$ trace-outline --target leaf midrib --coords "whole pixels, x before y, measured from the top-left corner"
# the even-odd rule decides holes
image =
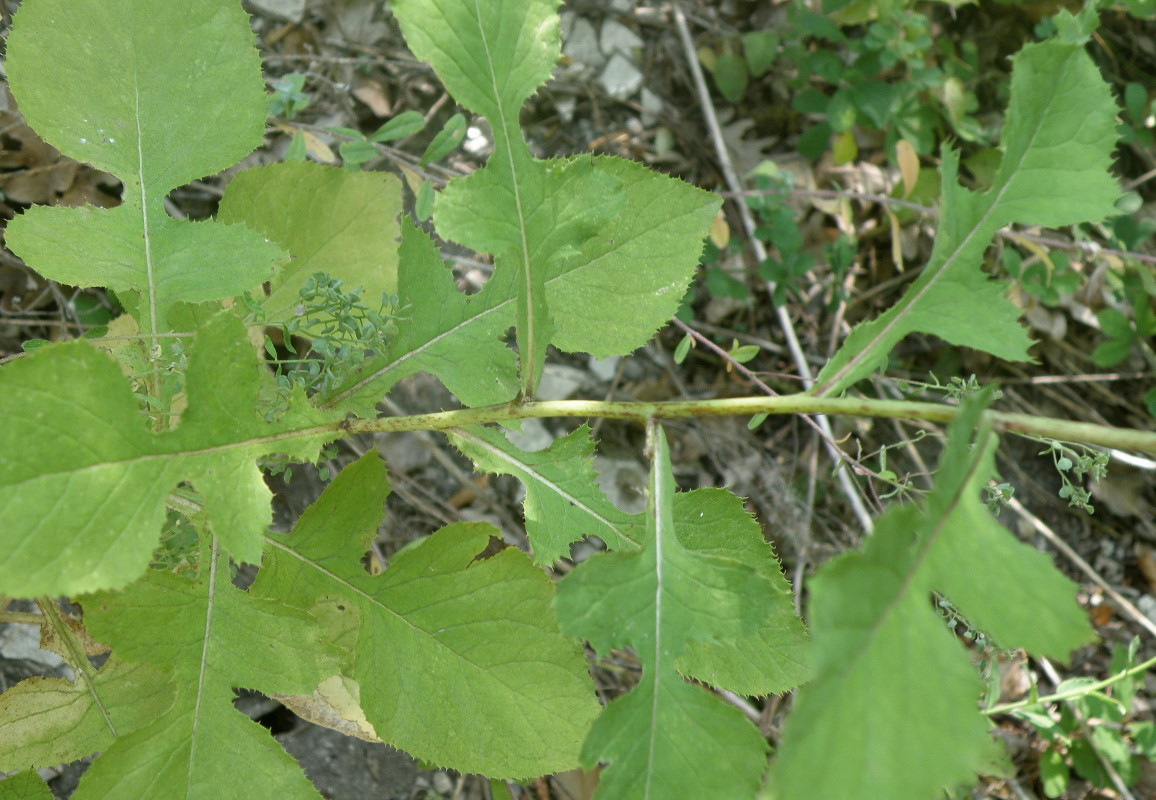
[[[419,357],[446,339],[456,334],[462,329],[476,323],[516,302],[513,297],[500,301],[455,325],[395,359],[320,405],[322,409],[331,408],[397,368],[408,360]],[[559,281],[570,279],[586,270],[595,268],[618,252],[625,249],[627,245],[644,235],[647,232],[641,231],[628,236],[616,236],[617,245],[613,251],[606,252],[581,264],[576,265],[562,273],[544,281],[542,286],[547,287]]]
[[[816,386],[812,392],[818,396],[822,396],[830,392],[832,387],[836,386],[866,358],[875,357],[874,350],[899,324],[948,271],[960,255],[982,230],[986,230],[1000,205],[1003,196],[1012,183],[1027,155],[1032,151],[1037,138],[1046,126],[1038,124],[1031,133],[1017,160],[1015,168],[1008,171],[1007,177],[991,199],[986,208],[954,250],[950,253],[936,273],[914,294],[900,301],[899,311],[878,331],[874,337],[854,355],[821,386]],[[1042,118],[1048,117],[1057,96],[1053,93],[1045,106]],[[971,193],[959,185],[945,189],[945,193],[954,189],[962,193],[961,198]]]

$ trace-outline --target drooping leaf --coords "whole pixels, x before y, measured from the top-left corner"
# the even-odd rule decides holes
[[[125,663],[114,656],[93,674],[91,683],[83,675],[72,681],[59,678],[31,677],[0,694],[0,723],[4,744],[0,749],[0,772],[53,766],[82,758],[107,749],[116,736],[126,734],[151,722],[170,708],[174,697],[174,688],[167,676],[144,665]]]
[[[172,709],[146,726],[116,739],[85,775],[74,798],[155,797],[214,800],[218,798],[251,796],[255,785],[263,795],[308,800],[320,797],[297,763],[267,732],[233,707],[234,687],[269,692],[308,694],[323,679],[337,672],[336,651],[321,638],[318,623],[304,612],[241,591],[232,585],[229,561],[214,540],[204,548],[205,557],[196,579],[155,570],[120,594],[102,593],[83,599],[86,624],[99,639],[109,644],[120,658],[170,670],[177,697]]]
[[[949,428],[949,442],[932,492],[923,510],[907,504],[884,514],[862,551],[844,555],[823,568],[812,581],[809,612],[816,680],[800,689],[792,715],[788,718],[770,777],[776,797],[922,800],[945,786],[970,783],[994,748],[977,705],[982,688],[965,652],[930,606],[930,591],[941,590],[972,622],[991,632],[1002,647],[1020,647],[1060,657],[1093,638],[1086,617],[1075,600],[1076,587],[1047,564],[1045,556],[1016,541],[991,518],[980,501],[980,490],[992,473],[992,458],[997,442],[980,400],[969,402]],[[814,763],[839,764],[839,769],[814,770]]]
[[[959,154],[948,147],[942,155],[941,170],[943,191],[940,225],[929,263],[898,303],[873,321],[858,325],[820,374],[812,392],[835,395],[873,372],[903,337],[916,331],[934,334],[954,344],[980,349],[1007,360],[1028,360],[1029,337],[1018,322],[1019,310],[1003,295],[1007,287],[988,278],[979,268],[982,254],[999,228],[1012,223],[1056,226],[1101,220],[1112,213],[1120,190],[1108,170],[1116,134],[1116,106],[1095,65],[1080,45],[1051,41],[1025,46],[1014,59],[1010,105],[1001,138],[1003,157],[991,189],[981,194],[962,188],[957,181]]]
[[[145,331],[164,329],[166,311],[175,301],[196,302],[232,296],[271,278],[284,252],[250,230],[211,222],[191,223],[174,221],[162,205],[166,194],[182,184],[232,165],[261,144],[265,118],[264,82],[247,17],[235,0],[151,4],[135,0],[33,0],[22,5],[9,38],[6,63],[12,90],[29,125],[65,155],[113,174],[125,182],[123,205],[113,209],[36,206],[8,224],[7,244],[45,277],[80,286],[103,286],[119,292],[140,292],[139,318]]]
[[[515,357],[501,339],[514,320],[508,283],[496,276],[480,292],[469,297],[459,292],[431,239],[408,221],[404,221],[399,252],[398,292],[401,308],[406,309],[396,338],[384,357],[371,360],[331,396],[322,402],[322,406],[349,408],[370,417],[377,413],[374,407],[397,381],[416,372],[428,372],[436,376],[468,407],[510,401],[517,392]]]
[[[262,302],[271,323],[289,321],[303,284],[316,271],[342,281],[346,289],[359,288],[371,309],[375,309],[383,293],[392,294],[397,290],[397,261],[398,215],[401,209],[400,183],[394,176],[378,172],[357,173],[306,162],[273,164],[243,171],[230,182],[221,201],[218,219],[228,224],[242,223],[284,248],[295,259],[273,282],[268,296]]]
[[[449,434],[454,445],[482,471],[513,475],[521,480],[526,489],[525,510],[526,527],[536,563],[548,564],[569,554],[569,545],[587,536],[598,536],[613,550],[636,550],[641,539],[641,520],[617,509],[596,484],[592,461],[593,445],[588,427],[584,425],[541,451],[527,452],[515,446],[498,429],[478,427],[452,430]]]
[[[348,675],[358,682],[365,716],[381,739],[430,762],[497,777],[526,777],[575,766],[581,741],[598,709],[580,650],[559,633],[550,602],[554,590],[548,578],[514,547],[490,556],[485,552],[496,529],[481,523],[459,523],[440,530],[422,544],[399,555],[381,577],[368,576],[360,561],[377,529],[388,489],[381,460],[372,453],[344,470],[285,539],[272,536],[268,558],[252,590],[307,608],[327,602],[330,627],[355,629]]]
[[[649,797],[749,797],[754,793],[764,766],[765,742],[739,711],[685,683],[675,667],[690,642],[733,639],[755,633],[763,620],[763,610],[778,601],[775,584],[752,567],[731,557],[690,552],[678,539],[674,517],[674,483],[665,436],[659,427],[653,439],[654,452],[647,509],[647,538],[640,552],[599,554],[582,563],[560,582],[556,604],[564,631],[587,641],[601,654],[615,647],[633,647],[644,665],[641,681],[631,692],[609,704],[583,745],[582,762],[587,769],[602,761],[610,764],[602,774],[598,797],[627,800]]]
[[[47,347],[0,371],[0,457],[0,546],[0,592],[15,596],[64,595],[125,586],[143,573],[158,542],[168,493],[181,481],[191,481],[203,497],[209,519],[229,553],[238,560],[259,562],[264,530],[271,521],[270,493],[255,462],[261,455],[281,453],[304,460],[315,459],[321,446],[338,435],[329,424],[336,418],[318,413],[299,395],[282,418],[270,424],[256,411],[259,377],[257,359],[239,321],[225,313],[202,330],[192,346],[186,378],[188,405],[177,428],[156,435],[150,432],[129,384],[114,361],[84,341]]]
[[[758,522],[746,511],[740,498],[722,489],[700,489],[675,495],[673,509],[674,525],[679,542],[691,553],[731,559],[753,567],[774,584],[775,592],[772,601],[757,610],[762,619],[753,635],[721,641],[691,641],[676,663],[679,672],[716,687],[747,695],[761,695],[784,692],[805,682],[810,676],[808,644],[806,632],[794,609],[792,592],[771,547],[765,540]]]

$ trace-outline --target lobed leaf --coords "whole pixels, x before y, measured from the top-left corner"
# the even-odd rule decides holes
[[[397,289],[397,243],[401,205],[400,182],[392,175],[380,173],[357,173],[306,162],[286,162],[248,169],[231,179],[222,198],[217,219],[227,224],[242,223],[290,252],[294,260],[271,284],[270,291],[262,302],[271,323],[288,322],[300,300],[299,290],[310,276],[319,271],[342,281],[347,289],[360,288],[369,306],[373,309],[383,294],[394,294]]]
[[[165,327],[168,308],[177,301],[198,302],[232,296],[271,278],[284,253],[252,231],[211,222],[191,223],[174,221],[164,209],[164,195],[182,184],[232,165],[261,144],[265,118],[264,83],[247,16],[234,0],[205,0],[156,4],[135,0],[33,0],[22,5],[9,38],[6,64],[12,90],[29,125],[65,155],[116,175],[125,183],[123,205],[113,209],[35,206],[9,224],[6,234],[9,246],[46,277],[77,286],[103,286],[119,292],[141,292],[141,328],[155,332]]]
[[[694,274],[702,240],[722,200],[716,196],[623,159],[597,157],[593,162],[620,182],[625,199],[619,214],[577,252],[560,263],[544,282],[553,330],[551,341],[562,350],[588,352],[600,357],[627,353],[643,345],[674,313]],[[513,355],[499,339],[515,320],[514,275],[499,269],[481,292],[466,299],[456,291],[431,243],[420,232],[408,233],[403,225],[399,282],[402,305],[413,306],[412,320],[387,358],[369,362],[359,376],[340,390],[327,404],[358,398],[358,407],[367,413],[395,381],[414,372],[428,371],[438,376],[466,405],[473,406],[508,401],[516,392],[512,379]],[[623,306],[632,309],[628,317],[617,313]]]
[[[596,484],[592,460],[593,448],[589,427],[584,425],[539,452],[526,452],[515,446],[498,429],[479,427],[451,430],[448,435],[455,447],[472,460],[480,471],[514,475],[526,488],[525,509],[526,528],[536,563],[548,564],[569,554],[569,546],[587,536],[598,536],[612,549],[636,550],[641,537],[639,520],[615,507]]]
[[[992,455],[997,443],[980,401],[967,403],[949,429],[949,440],[934,487],[924,510],[909,505],[893,508],[883,516],[861,552],[846,554],[823,568],[811,582],[810,618],[816,679],[800,690],[771,771],[771,788],[777,797],[923,799],[947,786],[970,782],[992,753],[994,745],[977,705],[982,688],[966,654],[929,605],[930,592],[941,589],[973,623],[992,633],[1003,647],[1021,647],[1062,657],[1094,637],[1086,617],[1075,600],[1076,586],[1050,567],[1039,553],[1011,538],[981,507],[979,493],[992,472]],[[838,770],[813,770],[813,763],[838,763]]]
[[[1014,59],[1009,109],[1001,140],[1003,157],[992,187],[980,195],[957,184],[958,152],[945,149],[941,162],[942,204],[939,229],[928,265],[896,305],[874,320],[858,325],[820,374],[811,392],[822,395],[838,394],[876,369],[900,340],[911,332],[931,333],[954,344],[983,350],[1006,360],[1029,360],[1030,338],[1018,322],[1019,310],[1004,295],[1006,285],[991,280],[979,269],[982,255],[997,230],[1011,223],[1060,226],[1086,221],[1098,222],[1113,213],[1119,188],[1108,170],[1116,134],[1116,106],[1097,69],[1081,45],[1050,41],[1025,46]]]
[[[116,797],[215,798],[251,796],[253,784],[270,796],[316,800],[319,796],[297,763],[258,725],[233,708],[234,688],[251,688],[267,693],[309,693],[322,679],[337,672],[336,651],[321,638],[317,622],[301,611],[241,591],[232,585],[229,561],[214,539],[207,545],[200,573],[194,578],[154,570],[120,594],[100,593],[84,599],[85,622],[96,637],[109,644],[120,658],[170,670],[177,696],[173,708],[146,726],[116,739],[85,775],[74,797],[78,799]]]
[[[550,580],[515,547],[487,556],[487,547],[498,532],[486,523],[458,523],[440,530],[423,543],[400,554],[379,578],[367,574],[360,561],[377,529],[388,488],[381,459],[372,454],[347,467],[300,520],[289,538],[270,537],[271,550],[252,590],[308,609],[324,604],[329,628],[343,631],[352,650],[348,675],[359,684],[365,717],[381,739],[429,762],[496,777],[526,777],[574,767],[581,740],[598,709],[580,650],[559,634],[550,602],[554,591]]]
[[[495,138],[495,151],[484,169],[449,184],[436,203],[435,219],[442,236],[495,256],[495,271],[514,286],[516,336],[521,362],[521,394],[533,397],[548,344],[601,356],[625,353],[642,345],[675,311],[697,264],[699,249],[721,200],[627,161],[605,158],[538,161],[531,157],[516,122],[520,106],[547,78],[559,53],[555,4],[550,0],[508,0],[483,7],[475,3],[405,0],[394,7],[413,53],[430,62],[457,101],[490,119]],[[629,322],[614,313],[625,301],[637,312]],[[610,316],[612,325],[594,325]]]
[[[600,761],[611,762],[602,775],[598,797],[621,798],[691,796],[752,796],[764,766],[765,740],[735,710],[685,684],[676,669],[676,661],[691,642],[731,639],[754,633],[763,621],[762,610],[778,601],[775,583],[753,567],[731,557],[692,552],[680,542],[674,524],[674,482],[664,433],[656,427],[647,514],[647,538],[640,552],[597,554],[578,566],[561,582],[555,604],[565,632],[588,641],[596,651],[604,653],[615,647],[633,647],[643,662],[643,678],[631,693],[609,705],[583,745],[582,764],[590,769]]]
[[[260,561],[263,532],[271,521],[270,493],[255,462],[261,455],[282,453],[304,460],[315,459],[322,444],[337,437],[333,416],[320,414],[299,396],[278,422],[268,424],[256,409],[260,373],[256,356],[239,321],[224,313],[202,330],[192,346],[186,379],[188,407],[176,429],[157,434],[149,433],[130,385],[114,361],[84,341],[46,347],[0,371],[0,413],[8,422],[0,431],[0,535],[0,592],[16,596],[73,594],[125,586],[143,573],[157,544],[169,492],[181,481],[191,481],[202,495],[210,521],[229,553],[239,561]]]
[[[399,256],[398,290],[401,307],[410,309],[399,323],[399,333],[384,357],[370,360],[335,393],[323,401],[323,406],[350,407],[365,416],[375,416],[375,406],[396,382],[409,375],[424,371],[436,375],[461,402],[470,406],[493,404],[513,399],[517,391],[515,356],[501,339],[513,323],[512,290],[499,276],[489,281],[482,291],[469,297],[460,293],[430,238],[408,220],[402,223]]]

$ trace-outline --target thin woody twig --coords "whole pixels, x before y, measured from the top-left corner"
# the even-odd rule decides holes
[[[730,159],[690,34],[685,15],[677,3],[673,8],[674,17],[687,62],[693,76],[696,90],[719,162],[729,188],[734,192],[742,191],[743,187]],[[793,360],[806,387],[813,383],[813,374],[800,344],[791,319],[785,307],[779,306],[775,311]],[[845,470],[836,470],[836,480],[865,533],[872,530],[873,520],[854,483]],[[760,240],[755,234],[756,224],[749,207],[739,202],[737,206],[750,245],[759,263],[766,259],[767,253]],[[815,421],[824,434],[823,442],[833,460],[838,464],[842,459],[840,449],[832,445],[834,435],[827,417],[818,414]],[[768,282],[768,287],[773,294],[774,285]]]

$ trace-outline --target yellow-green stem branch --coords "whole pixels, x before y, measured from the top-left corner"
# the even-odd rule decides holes
[[[657,402],[628,402],[573,400],[515,403],[405,416],[350,420],[340,424],[343,429],[357,433],[378,433],[442,429],[478,424],[507,422],[528,418],[567,417],[617,419],[642,423],[652,420],[697,417],[802,414],[819,414],[920,420],[944,424],[953,420],[958,412],[957,406],[923,402],[853,398],[829,398],[796,394],[774,397],[759,396],[704,400]],[[1156,432],[1144,431],[1030,415],[988,411],[994,429],[999,432],[1038,436],[1111,448],[1130,450],[1156,455]]]
[[[994,706],[984,710],[984,714],[991,716],[1009,713],[1016,710],[1037,705],[1054,703],[1079,698],[1108,687],[1129,677],[1140,674],[1156,665],[1156,657],[1097,682],[1077,686],[1062,692],[1033,699],[1029,698],[1017,702]]]

